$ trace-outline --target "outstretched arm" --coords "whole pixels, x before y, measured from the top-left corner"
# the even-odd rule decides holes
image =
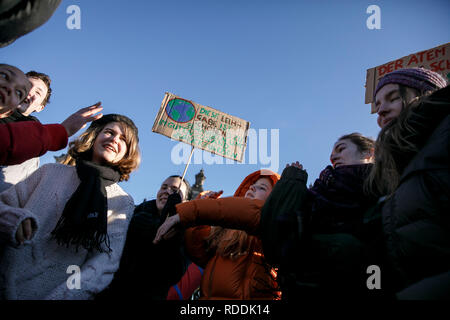
[[[67,144],[68,138],[67,132],[63,126],[58,124],[54,124],[42,125],[41,123],[33,121],[28,121],[24,122],[15,122],[0,125],[0,165],[10,165],[19,164],[29,159],[43,155],[48,151],[56,151],[65,148]]]
[[[225,228],[242,230],[252,234],[257,234],[259,227],[260,211],[265,201],[239,197],[228,197],[220,199],[205,199],[195,200],[176,205],[177,210],[177,214],[168,218],[164,224],[160,228],[154,241],[155,243],[160,241],[169,230],[180,223],[185,227],[190,227],[204,225],[220,226]]]
[[[95,114],[102,110],[100,102],[96,104],[79,110],[70,116],[60,124],[52,124],[42,125],[41,123],[33,121],[6,123],[0,125],[0,165],[10,165],[19,164],[29,159],[43,155],[48,151],[57,151],[66,147],[68,138],[84,127],[88,122],[96,120],[102,117],[102,114]]]

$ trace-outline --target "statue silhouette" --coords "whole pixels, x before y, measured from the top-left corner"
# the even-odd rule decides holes
[[[191,189],[191,193],[189,197],[189,200],[195,199],[195,198],[200,192],[204,191],[203,186],[203,184],[206,178],[204,174],[204,170],[202,169],[201,168],[200,172],[195,175],[195,183],[192,187]]]

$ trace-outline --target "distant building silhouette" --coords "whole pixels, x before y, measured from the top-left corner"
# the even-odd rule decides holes
[[[195,199],[200,192],[204,191],[203,186],[204,180],[205,182],[206,176],[204,175],[204,171],[202,168],[199,173],[195,175],[195,182],[191,189],[191,192],[189,196],[189,200]]]

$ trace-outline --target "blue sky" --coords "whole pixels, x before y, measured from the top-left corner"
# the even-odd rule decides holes
[[[169,175],[183,173],[184,164],[176,165],[170,155],[178,142],[150,131],[166,90],[202,105],[207,105],[251,122],[251,129],[267,129],[269,157],[272,145],[270,138],[271,130],[279,130],[279,165],[272,163],[280,174],[286,163],[299,160],[307,170],[311,184],[328,162],[331,149],[338,136],[356,131],[375,138],[379,130],[375,115],[370,115],[370,106],[364,104],[366,70],[397,58],[449,42],[450,19],[450,1],[327,1],[233,0],[186,1],[178,0],[127,1],[109,0],[64,0],[50,20],[41,27],[0,51],[0,61],[17,66],[25,71],[34,70],[49,74],[52,79],[53,96],[47,108],[36,116],[44,123],[60,122],[80,108],[102,100],[105,113],[122,113],[133,119],[140,130],[141,166],[122,187],[139,203],[145,198],[154,198],[161,182]],[[205,189],[224,190],[224,195],[231,195],[246,175],[261,168],[267,168],[258,155],[257,164],[249,164],[249,152],[247,147],[245,164],[191,164],[185,177],[193,184],[195,174],[203,167],[206,176]],[[381,30],[369,30],[366,25],[368,5],[377,4],[381,10]],[[78,5],[81,11],[81,30],[69,30],[65,22],[70,16],[65,10],[71,5]],[[63,152],[49,152],[41,158],[41,163],[53,162],[53,156]]]

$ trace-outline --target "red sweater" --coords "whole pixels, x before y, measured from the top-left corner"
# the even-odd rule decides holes
[[[44,154],[48,151],[56,151],[66,147],[68,140],[67,132],[63,126],[59,124],[54,124],[42,125],[41,123],[33,121],[17,122],[4,124],[0,124],[0,165],[10,165],[19,164],[27,160]]]

